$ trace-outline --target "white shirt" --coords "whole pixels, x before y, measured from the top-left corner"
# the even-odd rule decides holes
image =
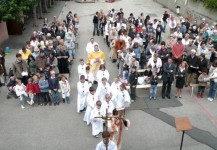
[[[108,146],[108,150],[118,150],[116,145],[113,141],[109,140]],[[102,140],[101,142],[97,144],[96,149],[97,150],[106,150],[106,146],[103,142]]]
[[[101,108],[104,113],[103,112],[103,116],[106,116],[106,108],[107,110],[107,114],[108,112],[111,116],[112,115],[114,108],[115,108],[113,102],[110,100],[109,102],[103,101],[102,104]]]
[[[84,75],[85,77],[85,81],[86,79],[89,83],[93,83],[94,79],[94,77],[92,73],[83,72],[85,73],[81,75]]]
[[[77,84],[77,88],[78,94],[82,96],[87,95],[89,91],[89,87],[88,82],[84,81],[86,82],[82,83],[79,81]]]
[[[64,81],[59,81],[60,88],[62,93],[65,93],[70,92],[70,86],[68,81],[66,79],[66,83],[62,82]]]
[[[127,90],[123,90],[125,91],[119,91],[117,95],[117,97],[115,101],[116,105],[115,108],[124,108],[129,107],[130,101],[130,96]]]
[[[162,67],[162,61],[158,56],[156,63],[154,62],[154,58],[150,58],[147,64],[147,66],[151,65],[153,67],[151,68],[156,68],[158,73],[160,71],[160,67]]]
[[[119,80],[116,84],[116,82],[113,82],[111,85],[111,89],[112,99],[110,100],[115,101],[117,95],[120,90],[120,85],[122,84]]]
[[[91,42],[88,43],[86,47],[86,50],[88,54],[94,51],[94,45],[99,44],[94,41],[93,43]]]
[[[78,68],[78,73],[79,77],[85,73],[86,69],[86,64],[80,65],[82,64],[79,64],[77,70]]]
[[[105,71],[99,70],[97,72],[96,78],[97,77],[98,82],[101,82],[103,80],[101,79],[105,77],[107,80],[108,82],[109,80],[110,75],[108,71],[109,70],[103,70]]]
[[[21,96],[22,94],[26,94],[26,87],[23,83],[20,85],[17,84],[14,89],[15,91],[17,96]]]

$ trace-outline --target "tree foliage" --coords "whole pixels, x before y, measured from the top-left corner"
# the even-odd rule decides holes
[[[20,12],[22,12],[26,11],[30,9],[36,4],[38,0],[0,0],[0,20],[6,21],[9,20],[18,20],[24,17],[26,16]]]
[[[217,0],[192,0],[196,2],[199,1],[203,2],[203,3],[205,7],[205,8],[210,9],[217,11]]]

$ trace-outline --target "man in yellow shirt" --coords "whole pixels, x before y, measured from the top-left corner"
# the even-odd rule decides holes
[[[28,48],[27,50],[26,46],[23,46],[21,50],[19,50],[19,55],[20,53],[22,57],[22,61],[23,60],[27,61],[29,56],[33,54],[32,53]]]
[[[90,66],[90,70],[92,74],[93,72],[94,77],[96,77],[96,74],[99,69],[100,65],[105,63],[105,55],[103,51],[99,49],[99,48],[98,44],[95,44],[94,47],[94,51],[89,54],[87,62],[87,65]]]

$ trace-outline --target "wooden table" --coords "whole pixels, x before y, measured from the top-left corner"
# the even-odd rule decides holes
[[[185,131],[191,130],[192,128],[192,126],[188,117],[183,117],[179,118],[175,118],[176,131],[178,132],[182,131],[183,132],[181,141],[180,150],[182,150],[182,148],[184,136]]]

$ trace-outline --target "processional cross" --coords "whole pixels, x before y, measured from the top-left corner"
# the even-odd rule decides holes
[[[98,116],[94,118],[103,118],[101,119],[105,120],[106,132],[107,134],[108,132],[108,121],[112,119],[113,118],[120,118],[120,116],[119,115],[113,116],[108,116],[108,109],[106,109],[106,116]],[[106,150],[108,150],[108,145],[109,137],[106,136]]]

